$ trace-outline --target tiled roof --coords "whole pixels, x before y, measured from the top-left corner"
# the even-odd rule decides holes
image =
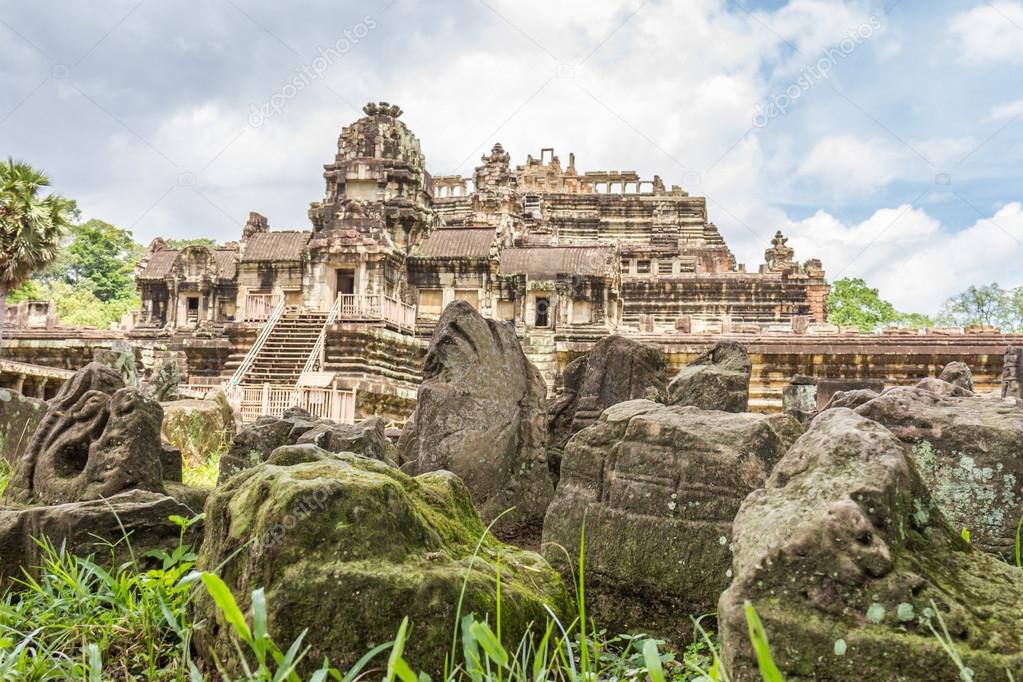
[[[146,266],[139,276],[142,279],[161,279],[170,273],[176,259],[181,251],[165,249],[150,254]]]
[[[566,245],[562,246],[510,248],[502,251],[499,269],[502,275],[525,274],[532,278],[552,277],[561,274],[574,274],[600,276],[611,272],[613,265],[614,247],[609,245],[605,246],[579,246]]]
[[[241,262],[276,261],[297,261],[301,260],[304,249],[311,235],[309,231],[271,231],[256,233],[250,236],[245,243]]]
[[[446,228],[434,230],[419,246],[415,255],[427,258],[488,258],[496,236],[496,228]]]
[[[214,256],[220,269],[220,277],[223,279],[234,279],[236,274],[236,268],[238,251],[233,249],[218,249],[213,251]]]

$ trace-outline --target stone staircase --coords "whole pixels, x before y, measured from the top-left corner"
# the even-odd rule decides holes
[[[255,358],[250,369],[243,378],[243,384],[257,384],[268,383],[276,385],[293,385],[297,382],[308,357],[315,345],[318,337],[327,319],[327,313],[311,312],[287,312],[279,320]],[[231,356],[225,366],[222,376],[227,380],[232,376],[246,355],[240,352]]]
[[[544,330],[532,329],[520,336],[520,342],[524,353],[529,360],[536,366],[543,376],[547,384],[549,391],[553,389],[557,370],[555,334],[553,330]]]

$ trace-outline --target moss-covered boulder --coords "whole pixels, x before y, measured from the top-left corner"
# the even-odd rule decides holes
[[[235,425],[233,413],[225,399],[187,399],[161,403],[164,415],[161,432],[163,439],[180,450],[184,460],[194,467],[208,460],[213,455],[224,451],[235,435]]]
[[[464,579],[468,579],[462,612],[494,620],[498,565],[501,579],[502,634],[509,643],[517,642],[530,623],[545,627],[545,602],[558,612],[567,608],[565,590],[559,577],[539,555],[502,544],[488,536],[476,561],[472,559],[474,547],[486,531],[461,480],[447,472],[432,472],[413,478],[382,462],[350,453],[332,454],[310,443],[280,448],[263,464],[241,471],[216,488],[207,504],[206,530],[198,565],[208,570],[221,566],[220,574],[246,610],[253,590],[262,586],[266,592],[270,630],[280,642],[290,642],[308,627],[304,643],[311,648],[306,660],[317,663],[326,656],[339,667],[352,664],[374,645],[391,640],[406,614],[413,624],[413,635],[406,646],[406,658],[418,669],[439,674],[450,646],[455,612]],[[201,656],[215,652],[223,662],[236,659],[229,627],[208,597],[196,601],[195,616],[208,622],[195,636]]]
[[[1023,608],[1023,572],[969,545],[945,519],[898,438],[882,426],[843,407],[822,412],[776,466],[765,487],[745,499],[733,525],[733,582],[720,598],[718,615],[723,657],[734,682],[761,680],[748,634],[744,603],[750,601],[763,621],[776,664],[787,681],[820,680],[839,682],[869,680],[955,681],[965,679],[934,633],[947,626],[952,645],[977,680],[1005,680],[1007,669],[1019,680],[1023,674],[1023,631],[1018,624]]]
[[[0,455],[12,468],[17,461],[27,450],[35,430],[45,413],[48,405],[43,401],[28,397],[8,389],[0,388]]]
[[[957,531],[968,530],[975,546],[1008,559],[1013,558],[1017,526],[1023,513],[1023,411],[1014,399],[976,395],[961,386],[930,377],[914,387],[892,388],[856,408],[857,413],[882,424],[909,446],[917,467],[934,500]]]
[[[582,430],[569,441],[562,464],[562,478],[544,522],[543,553],[566,576],[570,576],[585,524],[587,597],[592,615],[612,632],[637,631],[681,642],[691,630],[689,616],[712,612],[720,594],[729,582],[731,522],[745,496],[763,484],[771,469],[803,429],[792,416],[707,411],[694,407],[669,407],[646,400],[632,400],[607,408],[595,424]]]

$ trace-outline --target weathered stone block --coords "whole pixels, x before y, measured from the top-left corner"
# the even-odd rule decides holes
[[[824,680],[858,682],[864,679],[958,681],[961,674],[930,628],[940,631],[939,613],[959,654],[978,680],[1003,679],[1007,669],[1017,676],[1023,671],[1023,633],[1017,623],[1023,606],[1023,572],[969,546],[946,520],[910,461],[901,442],[886,428],[843,407],[821,413],[775,468],[765,487],[746,497],[733,525],[733,581],[719,601],[718,616],[724,663],[734,682],[753,682],[761,679],[749,638],[743,603],[752,602],[764,624],[775,661],[785,680]]]
[[[465,581],[462,615],[472,613],[493,623],[499,558],[502,606],[502,633],[507,643],[517,643],[528,626],[547,622],[543,603],[564,614],[568,599],[559,577],[539,555],[501,544],[488,536],[475,563],[471,558],[476,543],[486,532],[463,483],[450,472],[432,472],[412,478],[383,463],[349,453],[331,454],[309,443],[277,449],[267,462],[239,473],[213,492],[207,505],[207,530],[197,565],[204,569],[216,568],[246,611],[253,589],[265,588],[270,630],[279,641],[291,642],[308,628],[306,666],[315,666],[325,657],[344,670],[374,645],[393,639],[404,616],[409,616],[415,635],[407,641],[405,656],[419,670],[438,675],[450,646],[455,610]],[[235,659],[229,626],[208,596],[202,595],[195,602],[195,617],[207,620],[210,626],[196,633],[199,652],[218,654],[222,662]]]
[[[608,407],[595,424],[579,432],[569,441],[562,466],[562,478],[544,522],[543,553],[568,579],[585,525],[587,607],[598,622],[612,632],[637,631],[681,642],[692,626],[687,615],[711,612],[721,591],[729,584],[731,522],[745,496],[762,485],[772,467],[803,429],[790,416],[708,411],[692,407],[669,407],[646,400],[635,400]]]

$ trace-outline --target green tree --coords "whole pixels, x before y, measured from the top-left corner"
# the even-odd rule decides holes
[[[870,288],[862,278],[844,278],[834,282],[827,301],[828,320],[836,325],[856,327],[865,332],[872,332],[884,326],[900,326],[910,328],[920,328],[933,326],[933,322],[928,316],[918,313],[901,313],[889,302],[882,299],[877,289]]]
[[[69,284],[82,285],[90,289],[99,300],[105,302],[133,297],[135,293],[133,269],[142,254],[143,248],[133,240],[131,232],[97,219],[92,219],[72,229],[72,238],[61,264],[64,268],[63,277]]]
[[[997,283],[968,287],[965,291],[951,298],[944,304],[939,318],[943,323],[958,326],[982,325],[996,327],[1008,332],[1017,332],[1023,329],[1023,287],[1012,289],[1005,289]]]
[[[199,245],[214,248],[217,246],[217,242],[211,238],[198,238],[176,239],[166,239],[165,242],[168,248],[174,250],[181,250],[188,246]]]
[[[7,294],[25,282],[35,270],[43,267],[55,259],[61,247],[61,240],[78,213],[75,202],[55,193],[42,196],[41,189],[50,185],[50,180],[46,174],[33,168],[27,163],[9,158],[5,163],[0,164],[0,263],[0,339],[2,335]]]

